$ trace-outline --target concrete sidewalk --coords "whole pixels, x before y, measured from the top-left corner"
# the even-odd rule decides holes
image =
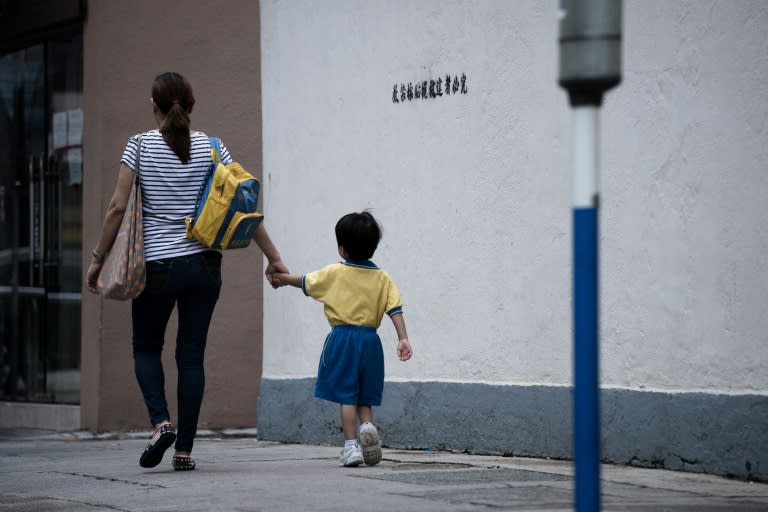
[[[194,454],[199,469],[191,472],[174,472],[170,466],[170,451],[159,467],[147,471],[137,465],[149,434],[133,435],[50,434],[46,432],[0,431],[0,511],[153,511],[229,511],[246,512],[269,511],[345,511],[350,510],[439,512],[502,510],[557,511],[572,510],[572,469],[571,462],[420,451],[384,450],[384,461],[375,467],[340,468],[337,463],[339,447],[278,444],[258,441],[255,437],[242,437],[243,432],[205,433],[196,443]],[[602,469],[603,510],[648,511],[768,511],[768,485],[726,479],[713,476],[629,467],[604,465]]]

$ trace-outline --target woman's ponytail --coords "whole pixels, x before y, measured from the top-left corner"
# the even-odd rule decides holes
[[[190,84],[185,78],[177,73],[170,72],[159,75],[155,80],[152,87],[152,96],[153,100],[163,115],[163,119],[160,129],[165,141],[183,164],[189,163],[190,157],[191,140],[190,133],[190,119],[189,115],[192,111],[195,101]]]

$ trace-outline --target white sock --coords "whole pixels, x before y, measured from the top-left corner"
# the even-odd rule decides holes
[[[351,447],[349,446],[354,446],[357,444],[357,440],[355,439],[351,439],[353,440],[345,440],[344,449]]]

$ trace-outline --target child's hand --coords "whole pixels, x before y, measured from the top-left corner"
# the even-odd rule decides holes
[[[278,271],[271,274],[271,284],[273,288],[277,288],[285,286],[292,286],[300,288],[301,287],[302,277],[301,275],[296,275]]]
[[[286,285],[285,278],[290,274],[282,273],[273,273],[271,276],[271,285],[276,289],[282,287]]]
[[[397,352],[398,356],[401,361],[406,361],[410,359],[413,353],[412,348],[407,338],[399,340],[397,348]]]

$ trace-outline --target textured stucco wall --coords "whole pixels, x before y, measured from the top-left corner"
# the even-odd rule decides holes
[[[768,274],[765,263],[768,235],[764,219],[768,211],[768,100],[768,4],[761,1],[718,1],[698,2],[631,1],[626,3],[625,78],[619,90],[609,96],[604,109],[603,282],[603,382],[611,385],[668,390],[694,389],[730,393],[768,392],[768,319],[764,312],[768,297]]]
[[[338,260],[332,226],[346,212],[371,207],[384,226],[384,238],[375,259],[400,284],[415,359],[402,365],[394,356],[394,331],[388,324],[381,328],[390,380],[563,386],[571,383],[569,110],[564,92],[557,87],[557,1],[421,2],[262,2],[262,34],[264,177],[271,231],[292,271],[305,272]],[[604,386],[640,390],[734,394],[768,392],[768,317],[762,313],[768,297],[768,277],[763,260],[767,248],[768,140],[768,4],[757,0],[677,2],[656,0],[625,2],[623,84],[607,96],[603,109],[601,379]],[[320,306],[295,290],[266,291],[264,375],[274,379],[312,377],[327,327]],[[392,85],[466,73],[469,94],[393,104]]]
[[[557,1],[429,1],[423,2],[263,2],[264,175],[272,233],[292,271],[305,272],[337,260],[332,226],[344,212],[372,207],[384,226],[384,240],[375,258],[400,284],[415,357],[405,365],[394,358],[395,333],[386,321],[382,328],[389,382],[376,418],[388,446],[451,449],[569,458],[572,452],[571,423],[570,113],[564,92],[557,87]],[[768,299],[768,276],[762,261],[767,248],[768,178],[768,3],[757,1],[630,1],[625,2],[623,84],[607,96],[602,110],[601,353],[602,458],[606,461],[767,479],[768,438],[763,427],[768,421],[768,318],[762,311]],[[338,443],[337,408],[311,396],[313,378],[326,327],[321,306],[294,290],[268,291],[265,297],[264,377],[258,411],[259,431],[266,440]],[[468,93],[393,104],[392,85],[465,73]]]

